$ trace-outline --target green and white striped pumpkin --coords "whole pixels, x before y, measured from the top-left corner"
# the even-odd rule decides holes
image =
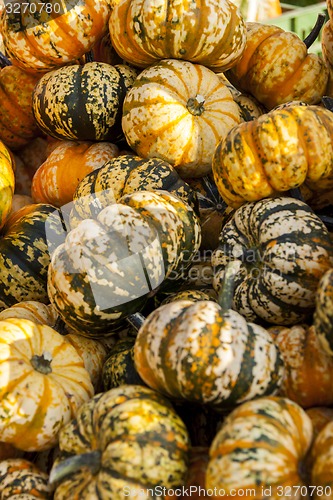
[[[321,277],[333,264],[333,248],[328,231],[321,220],[305,202],[287,197],[275,197],[247,203],[237,209],[230,221],[221,230],[219,246],[213,253],[212,262],[215,267],[214,288],[219,289],[226,264],[230,261],[235,261],[238,266],[233,303],[233,308],[250,321],[259,321],[260,318],[270,323],[285,325],[291,325],[304,320],[314,311],[316,290]]]
[[[133,83],[137,75],[135,70],[126,65],[118,65],[112,66],[105,63],[92,62],[82,65],[75,65],[65,66],[45,74],[38,82],[33,93],[33,112],[37,123],[43,132],[55,138],[85,141],[108,141],[113,142],[122,136],[120,123],[123,100],[127,91]]]
[[[170,274],[183,271],[184,260],[189,266],[200,245],[200,225],[194,211],[177,197],[165,191],[148,192],[142,191],[123,196],[118,203],[110,205],[102,210],[95,219],[85,219],[67,234],[65,242],[56,249],[52,256],[48,276],[48,291],[50,300],[65,323],[78,332],[87,336],[94,336],[101,332],[108,332],[130,314],[142,309],[148,299]]]
[[[135,337],[131,338],[119,339],[109,352],[107,358],[104,363],[102,372],[103,390],[107,391],[124,384],[138,385],[140,384],[145,385],[135,368],[134,363],[134,349]]]
[[[21,458],[12,458],[14,459],[0,460],[0,499],[25,499],[29,500],[38,499],[50,499],[52,492],[52,488],[48,481],[48,474],[42,471],[31,461]]]
[[[50,474],[50,482],[56,486],[53,500],[64,500],[78,498],[85,500],[98,498],[120,500],[128,491],[159,487],[173,488],[180,487],[185,483],[188,466],[189,440],[188,433],[184,424],[168,401],[151,389],[137,385],[125,385],[97,395],[81,407],[76,418],[62,429],[59,442],[60,454],[56,460]],[[139,492],[134,498],[140,498]]]
[[[316,303],[316,309],[314,315],[314,325],[321,344],[325,351],[331,355],[333,355],[333,268],[327,271],[322,277],[317,288]]]

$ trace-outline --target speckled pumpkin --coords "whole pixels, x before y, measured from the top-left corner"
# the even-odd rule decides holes
[[[333,187],[333,165],[332,161],[333,153],[333,113],[319,106],[310,106],[290,105],[290,106],[274,110],[252,121],[240,124],[232,129],[224,139],[220,141],[215,151],[212,164],[212,168],[215,182],[222,197],[230,206],[237,207],[246,201],[256,201],[269,196],[274,196],[303,185],[307,189],[306,198],[309,203],[319,203],[315,200],[319,194],[331,191]]]
[[[25,459],[18,458],[14,459],[9,459],[0,461],[0,499],[24,499],[28,500],[39,499],[47,499],[51,498],[52,488],[48,481],[48,475],[40,470],[35,464]]]
[[[240,122],[239,109],[226,85],[222,83],[217,75],[204,66],[174,59],[166,59],[144,70],[137,78],[125,97],[123,109],[122,126],[127,142],[136,153],[144,158],[158,157],[173,165],[182,177],[200,177],[211,171],[212,156],[218,143],[230,129]]]
[[[0,314],[0,320],[4,320],[10,318],[16,318],[27,319],[32,321],[38,324],[45,324],[52,327],[55,325],[57,317],[55,310],[52,305],[48,305],[40,302],[34,301],[23,301],[15,304],[8,308],[1,311]]]
[[[218,291],[227,261],[234,260],[239,264],[234,295],[233,306],[237,311],[250,321],[257,321],[261,318],[270,323],[282,325],[292,325],[298,322],[305,321],[314,310],[316,290],[321,277],[332,265],[333,249],[329,234],[324,224],[306,203],[289,197],[276,197],[245,204],[236,210],[230,221],[221,230],[219,247],[213,252],[212,263],[215,269],[214,288]]]
[[[119,339],[108,353],[108,355],[103,367],[103,371],[102,375],[103,379],[103,390],[107,391],[124,384],[138,385],[139,384],[145,385],[135,368],[134,363],[134,348],[135,338]]]
[[[0,138],[7,146],[13,150],[21,147],[29,143],[31,139],[39,135],[40,131],[34,119],[31,107],[32,105],[32,92],[39,78],[34,75],[29,74],[17,67],[12,65],[4,67],[0,71]]]
[[[244,401],[261,396],[275,393],[281,382],[283,367],[281,357],[268,332],[260,326],[246,322],[242,316],[229,307],[232,299],[233,263],[227,271],[219,302],[205,301],[178,300],[162,306],[150,313],[139,330],[135,341],[134,352],[134,360],[137,371],[148,386],[176,400],[181,400],[210,405],[216,409],[232,407]]]
[[[251,94],[268,109],[272,109],[279,104],[295,100],[301,100],[310,104],[319,103],[321,98],[325,93],[329,72],[322,58],[318,54],[309,53],[306,44],[294,33],[290,31],[285,31],[277,26],[254,22],[247,22],[247,37],[246,46],[240,59],[226,74],[231,83],[240,90]]]
[[[173,168],[170,164],[158,158],[144,159],[134,155],[124,154],[105,163],[105,165],[85,176],[78,185],[73,196],[74,204],[71,216],[71,224],[73,227],[73,218],[78,220],[95,216],[98,212],[111,203],[118,202],[123,195],[145,190],[153,190],[160,189],[171,192],[191,205],[196,211],[198,206],[197,195],[195,191],[191,189],[189,185],[179,177],[177,170]]]
[[[53,215],[56,208],[48,204],[35,204],[24,207],[10,217],[5,226],[0,241],[0,310],[10,307],[17,302],[31,300],[45,303],[49,302],[46,286],[48,266],[50,262],[50,250],[46,236],[46,221],[50,222],[48,230],[48,241],[56,245],[63,232],[60,218],[55,218],[53,223]]]
[[[137,75],[135,70],[125,65],[112,66],[106,63],[93,62],[82,65],[75,64],[63,67],[47,73],[40,78],[33,93],[33,112],[37,123],[43,132],[59,139],[64,139],[84,141],[109,141],[113,142],[122,136],[120,123],[122,106],[126,92],[132,85]]]
[[[0,140],[0,229],[2,228],[10,212],[11,208],[14,191],[15,182],[14,171],[14,163],[12,155],[8,148]]]
[[[172,272],[181,272],[185,261],[189,266],[200,245],[200,224],[192,208],[175,196],[165,191],[148,192],[147,190],[122,196],[117,204],[110,205],[102,210],[95,219],[85,219],[68,233],[64,244],[60,245],[53,253],[48,275],[48,293],[51,301],[64,322],[79,333],[90,336],[109,331],[130,314],[142,308],[148,299]]]
[[[12,12],[8,9],[4,9],[1,18],[0,30],[3,34],[6,52],[17,66],[35,72],[45,72],[57,67],[73,62],[91,49],[94,45],[107,31],[111,7],[109,0],[86,0],[78,2],[77,0],[66,0],[57,2],[51,1],[46,5],[36,2],[29,2],[29,9],[18,8],[13,4]],[[30,5],[35,4],[36,9]],[[52,12],[48,12],[51,6]]]
[[[117,156],[119,152],[118,148],[115,144],[106,142],[100,142],[94,143],[87,141],[75,142],[77,141],[62,141],[51,153],[46,160],[37,170],[32,180],[31,193],[33,198],[36,203],[49,203],[59,207],[72,201],[75,190],[82,179],[91,172],[101,167],[109,160]]]
[[[62,429],[60,436],[60,456],[55,462],[50,474],[50,482],[56,486],[54,500],[101,498],[119,500],[129,491],[150,488],[163,485],[167,488],[175,488],[183,485],[187,476],[189,440],[185,426],[168,401],[154,391],[145,387],[125,385],[97,395],[80,408],[76,418]]]
[[[14,318],[0,321],[0,355],[2,370],[0,374],[0,441],[8,442],[20,449],[27,451],[38,451],[51,448],[57,443],[59,429],[74,416],[81,405],[92,397],[94,393],[89,374],[84,367],[83,361],[72,345],[67,342],[64,337],[47,325],[39,325],[29,320]]]
[[[128,0],[123,0],[115,3],[110,17],[109,28],[112,43],[119,55],[129,63],[144,68],[153,64],[162,59],[180,59],[203,65],[217,71],[224,71],[234,65],[240,58],[245,48],[246,34],[245,24],[240,13],[234,4],[228,0],[207,0],[204,5],[198,1],[189,2],[185,0],[179,2],[172,0],[166,2],[142,0],[138,1]]]
[[[314,434],[315,438],[319,433],[328,423],[333,421],[333,407],[313,407],[306,410],[307,415],[309,416],[312,422]]]
[[[227,416],[211,445],[209,452],[210,456],[206,476],[206,488],[214,488],[224,490],[224,495],[233,496],[238,499],[244,494],[244,490],[251,491],[251,499],[260,500],[268,497],[273,500],[280,498],[287,498],[284,492],[289,493],[294,498],[293,486],[301,486],[306,484],[301,474],[301,466],[310,447],[312,438],[312,425],[310,419],[301,407],[286,398],[276,397],[264,397],[242,404]]]
[[[314,492],[313,499],[318,500],[321,498],[324,500],[329,500],[332,498],[333,486],[333,421],[325,425],[316,438],[311,449],[310,457],[310,461],[312,465],[311,470],[311,475],[310,479],[311,483],[318,486]]]
[[[318,285],[316,299],[316,308],[314,316],[314,325],[321,344],[325,351],[332,356],[333,354],[333,268],[327,271],[322,277]]]

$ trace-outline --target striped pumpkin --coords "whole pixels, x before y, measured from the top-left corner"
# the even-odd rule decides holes
[[[58,435],[60,428],[74,416],[81,405],[92,397],[94,393],[89,374],[84,367],[83,361],[74,348],[66,341],[64,337],[47,325],[39,325],[29,320],[18,318],[9,318],[0,322],[0,354],[2,369],[0,376],[0,441],[11,443],[19,449],[27,451],[38,451],[50,449],[58,442]]]
[[[291,325],[305,320],[314,310],[316,290],[321,276],[332,266],[333,256],[333,249],[329,234],[324,224],[306,203],[289,197],[276,197],[245,204],[236,210],[232,218],[222,229],[219,247],[213,252],[212,263],[215,267],[214,288],[219,289],[225,266],[231,260],[236,260],[239,270],[236,280],[233,307],[250,321],[257,321],[261,318],[268,322],[283,325]]]
[[[162,59],[180,59],[203,65],[217,71],[224,71],[234,65],[240,58],[245,47],[246,35],[245,23],[235,5],[228,0],[207,0],[204,4],[197,1],[192,2],[169,0],[167,2],[142,0],[138,1],[128,0],[123,0],[115,3],[110,17],[109,28],[112,43],[119,55],[129,63],[144,68],[153,64]]]
[[[33,93],[33,112],[37,123],[43,132],[55,138],[84,141],[114,141],[122,136],[120,123],[122,106],[125,95],[136,77],[136,71],[128,66],[124,65],[111,66],[105,63],[92,62],[82,65],[74,64],[51,71],[42,76],[38,82]]]
[[[231,206],[238,207],[246,201],[256,201],[266,197],[275,196],[294,188],[304,185],[306,200],[313,206],[329,204],[329,195],[333,188],[333,115],[330,111],[318,106],[291,105],[287,107],[277,109],[261,116],[253,121],[242,123],[232,129],[219,143],[214,154],[212,168],[215,182],[223,199]],[[322,200],[317,201],[318,195],[322,196]],[[328,195],[325,203],[326,191]]]
[[[4,9],[1,17],[0,30],[3,35],[6,52],[17,66],[30,71],[42,73],[74,61],[90,50],[93,46],[107,31],[111,7],[109,0],[86,0],[82,1],[70,0],[56,2],[52,0],[45,5],[37,2],[29,2],[29,7],[20,9],[14,3],[12,9]],[[53,12],[49,12],[51,6]]]
[[[313,496],[314,500],[319,500],[320,498],[324,500],[329,500],[332,498],[333,486],[333,421],[325,425],[316,438],[313,444],[310,455],[310,463],[312,464],[310,482],[314,485],[318,485]]]
[[[322,277],[317,288],[316,303],[316,308],[314,316],[314,325],[321,344],[324,349],[329,355],[333,356],[333,269],[329,269]]]
[[[228,415],[213,441],[209,452],[210,456],[206,476],[206,487],[224,491],[224,495],[232,496],[237,499],[244,495],[244,490],[250,492],[253,500],[286,498],[289,493],[292,498],[303,498],[294,494],[293,487],[305,485],[301,472],[303,462],[312,442],[312,425],[310,419],[301,407],[286,398],[276,397],[265,397],[242,404]]]
[[[117,156],[119,152],[118,148],[115,144],[104,142],[93,143],[88,141],[62,141],[50,154],[42,165],[37,169],[32,180],[31,192],[33,199],[36,203],[49,203],[59,207],[72,201],[74,193],[79,183],[86,175],[102,166],[110,159]]]
[[[200,245],[200,226],[194,211],[177,197],[165,191],[148,192],[148,190],[123,196],[117,204],[110,205],[102,210],[95,219],[85,219],[68,233],[64,244],[60,245],[53,253],[48,275],[48,291],[50,300],[65,323],[78,332],[88,336],[92,336],[109,331],[130,314],[142,308],[148,299],[171,273],[182,272],[184,263],[190,264]]]
[[[152,390],[144,387],[125,385],[97,395],[81,407],[76,418],[62,429],[60,436],[60,455],[56,460],[50,474],[50,482],[56,486],[53,500],[64,500],[70,498],[92,498],[119,499],[132,490],[138,491],[163,485],[166,489],[180,487],[184,484],[187,475],[189,442],[187,430],[169,402]]]
[[[198,203],[196,192],[190,188],[187,183],[180,178],[176,170],[168,163],[158,158],[144,159],[135,155],[125,154],[108,161],[101,167],[86,175],[78,185],[73,196],[74,204],[71,216],[71,221],[75,218],[77,222],[82,219],[94,216],[103,208],[111,203],[118,202],[123,195],[132,193],[143,190],[152,191],[157,189],[171,192],[191,205],[196,211]]]
[[[232,285],[233,277],[226,275],[222,292],[219,298],[220,304],[212,301],[204,301],[178,300],[161,306],[150,313],[139,330],[134,344],[134,362],[139,375],[148,386],[175,400],[207,404],[217,409],[232,407],[244,401],[275,393],[281,382],[283,367],[281,357],[268,332],[260,326],[246,322],[242,316],[231,309],[229,304],[232,299]]]
[[[211,170],[212,157],[216,146],[232,127],[240,122],[239,109],[226,85],[222,83],[217,75],[204,66],[174,59],[166,59],[142,71],[126,95],[123,108],[122,127],[128,143],[137,154],[145,158],[159,157],[173,165],[182,177],[200,177]]]
[[[0,476],[1,480],[0,485],[0,497],[3,499],[18,499],[18,498],[31,500],[36,499],[49,499],[52,494],[52,488],[48,481],[48,475],[40,470],[35,464],[28,460],[21,458],[1,460],[0,463]]]
[[[14,304],[10,307],[5,309],[0,312],[0,320],[4,320],[6,319],[15,317],[16,318],[27,319],[34,322],[38,324],[45,324],[49,326],[54,327],[57,319],[57,315],[52,305],[47,305],[43,303],[35,301],[23,301]]]
[[[7,222],[0,240],[0,310],[7,308],[18,302],[31,300],[45,303],[49,302],[47,291],[47,273],[50,260],[50,254],[54,245],[58,244],[63,232],[60,218],[54,216],[56,208],[48,204],[35,204],[24,207],[10,217]]]
[[[11,209],[15,183],[14,170],[14,160],[10,150],[6,147],[4,143],[0,141],[0,184],[1,188],[0,207],[0,229],[2,228],[9,214]]]
[[[124,384],[131,385],[138,385],[140,384],[145,385],[135,368],[134,363],[134,348],[135,338],[127,338],[125,339],[119,339],[109,352],[104,364],[102,373],[103,381],[103,390],[107,391]]]
[[[247,39],[245,48],[240,59],[226,74],[231,83],[242,92],[248,92],[269,110],[282,103],[297,100],[301,100],[310,104],[318,104],[325,93],[328,80],[329,71],[324,61],[319,55],[308,52],[307,46],[294,32],[286,31],[279,27],[256,22],[247,22]]]

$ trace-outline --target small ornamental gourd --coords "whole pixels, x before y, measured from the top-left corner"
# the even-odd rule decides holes
[[[321,344],[324,350],[331,356],[333,356],[333,268],[327,271],[322,277],[318,285],[316,299],[316,308],[314,316],[314,325]]]
[[[4,320],[6,319],[15,317],[16,318],[27,319],[34,322],[38,324],[45,324],[52,327],[55,325],[57,319],[57,315],[52,305],[48,305],[40,302],[34,301],[23,301],[16,303],[10,307],[5,309],[0,312],[0,320]]]
[[[215,182],[222,197],[228,205],[236,208],[246,201],[256,201],[266,197],[275,196],[294,188],[300,187],[305,189],[304,193],[306,201],[315,207],[318,203],[318,195],[324,198],[319,202],[323,206],[330,204],[329,199],[325,200],[325,193],[333,191],[333,112],[318,106],[291,105],[267,113],[252,121],[241,123],[235,127],[219,142],[214,153],[212,168]]]
[[[328,500],[332,498],[333,486],[333,421],[324,426],[315,439],[311,450],[309,460],[312,466],[311,469],[311,474],[310,478],[311,484],[318,485],[314,493],[313,498],[317,500],[321,498]]]
[[[138,332],[134,347],[134,360],[136,369],[143,380],[148,386],[175,400],[211,405],[215,409],[232,407],[244,401],[266,395],[274,394],[280,385],[283,373],[283,365],[281,357],[268,332],[260,326],[246,322],[242,316],[229,307],[232,299],[234,267],[232,263],[227,270],[218,303],[211,301],[178,300],[159,307],[148,315]]]
[[[126,92],[132,85],[138,73],[132,68],[125,65],[118,65],[112,66],[106,63],[90,62],[83,65],[76,64],[59,68],[42,76],[35,87],[32,98],[33,112],[38,125],[43,132],[55,138],[84,141],[107,141],[114,142],[122,137],[121,124],[121,110]]]
[[[21,458],[1,460],[0,463],[0,499],[25,499],[29,500],[38,499],[47,499],[51,498],[52,492],[52,488],[48,481],[48,474],[42,471],[31,461]]]
[[[312,440],[312,427],[311,420],[300,406],[286,398],[276,397],[264,397],[244,403],[230,413],[223,422],[210,447],[209,453],[210,457],[206,474],[206,487],[223,491],[224,495],[233,496],[238,499],[247,491],[251,491],[251,499],[260,500],[268,497],[275,500],[279,498],[287,498],[288,493],[292,498],[302,498],[294,494],[294,487],[300,487],[307,484],[302,476],[302,466]],[[311,485],[319,484],[311,481]]]
[[[171,193],[157,190],[156,192],[142,191],[123,196],[118,203],[107,206],[93,219],[82,220],[75,228],[68,232],[64,243],[58,246],[52,256],[48,274],[48,293],[50,300],[65,323],[79,333],[88,336],[95,336],[108,331],[117,326],[130,314],[140,310],[163,282],[172,273],[182,273],[185,262],[189,267],[200,245],[200,225],[193,209]]]
[[[134,363],[134,348],[135,338],[127,338],[123,339],[119,339],[113,347],[109,351],[103,367],[102,375],[103,383],[103,390],[106,391],[125,384],[129,385],[145,385],[135,368]]]
[[[276,197],[245,204],[236,210],[230,221],[221,230],[219,247],[213,252],[212,263],[215,269],[214,288],[219,289],[225,266],[230,261],[237,261],[238,271],[232,307],[250,321],[259,321],[260,318],[270,323],[281,325],[291,325],[305,320],[314,311],[316,290],[320,279],[325,272],[332,267],[333,249],[329,234],[324,224],[307,204],[297,199],[286,197]]]
[[[285,31],[279,27],[256,22],[247,22],[247,39],[245,48],[240,59],[226,74],[230,82],[238,89],[243,92],[248,92],[269,110],[282,103],[297,100],[301,100],[310,104],[317,104],[325,93],[328,80],[329,71],[324,61],[319,55],[308,52],[308,46],[300,39],[298,35],[290,31]]]
[[[109,0],[83,0],[79,2],[75,0],[68,0],[56,2],[52,0],[45,5],[41,2],[29,2],[29,8],[25,8],[25,4],[13,5],[12,9],[8,8],[3,9],[1,17],[0,30],[3,35],[6,52],[15,65],[32,72],[44,73],[65,64],[72,63],[90,50],[93,46],[107,31],[111,7]]]
[[[36,203],[49,203],[55,206],[59,207],[72,201],[74,193],[80,181],[89,173],[102,166],[109,160],[117,156],[119,152],[118,148],[115,144],[104,142],[93,143],[88,141],[62,141],[50,154],[42,165],[37,169],[32,180],[31,192],[33,199]]]
[[[15,182],[14,171],[14,160],[12,155],[9,149],[0,141],[0,208],[0,229],[2,228],[10,212],[11,208],[14,191]]]
[[[140,156],[144,158],[158,157],[168,162],[176,168],[182,177],[200,177],[211,171],[212,156],[218,143],[230,129],[240,122],[239,106],[234,102],[230,91],[217,75],[204,66],[174,59],[166,59],[151,66],[140,73],[124,100],[122,120],[123,132],[130,147]]]
[[[180,59],[203,65],[217,72],[222,72],[231,67],[239,60],[245,48],[246,36],[245,23],[236,6],[230,0],[208,0],[203,4],[197,0],[192,2],[169,0],[167,2],[142,0],[138,1],[128,0],[123,0],[114,4],[109,23],[109,29],[112,43],[118,54],[126,61],[135,66],[144,68],[164,59]]]
[[[176,489],[185,483],[188,466],[189,438],[185,425],[174,410],[170,402],[151,389],[136,385],[125,385],[97,395],[81,407],[75,419],[62,428],[59,441],[60,453],[50,472],[50,483],[56,487],[53,500],[62,500],[78,498],[85,500],[96,498],[111,499],[121,499],[124,495],[163,486],[167,489]],[[138,492],[133,498],[142,496]],[[147,498],[154,498],[148,493]]]
[[[74,416],[81,405],[92,397],[94,393],[89,374],[85,368],[81,358],[72,345],[61,335],[47,325],[39,325],[29,320],[13,318],[0,321],[0,359],[1,363],[0,384],[0,440],[12,444],[17,448],[27,451],[40,451],[52,448],[58,441],[58,435],[60,428]]]

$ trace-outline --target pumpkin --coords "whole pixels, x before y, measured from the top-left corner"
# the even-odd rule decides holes
[[[209,446],[192,446],[190,449],[189,458],[189,462],[188,475],[186,483],[184,487],[184,495],[179,497],[183,500],[185,500],[189,492],[191,500],[200,500],[205,489],[205,480],[207,467],[209,460]]]
[[[89,173],[102,166],[110,159],[118,155],[119,149],[115,144],[104,142],[93,143],[88,141],[75,142],[77,141],[62,141],[50,154],[42,165],[37,169],[32,180],[31,194],[36,203],[49,203],[59,207],[72,201],[74,193],[80,181]]]
[[[313,407],[306,410],[307,415],[309,416],[312,422],[314,434],[315,438],[319,433],[328,423],[333,421],[333,408],[325,407]]]
[[[58,244],[63,232],[60,217],[55,217],[56,208],[48,204],[34,204],[24,207],[16,212],[8,219],[0,240],[0,310],[10,307],[17,302],[31,300],[45,303],[49,302],[47,291],[47,273],[50,260],[50,254],[54,245]]]
[[[262,0],[253,4],[250,0],[232,0],[235,5],[239,8],[241,13],[245,20],[250,21],[265,21],[266,19],[278,17],[282,14],[282,8],[280,0]]]
[[[11,208],[14,191],[15,180],[14,173],[14,161],[11,153],[4,144],[0,140],[0,229],[2,228],[10,212]]]
[[[50,71],[41,77],[36,86],[32,98],[34,116],[38,125],[44,133],[56,138],[83,141],[108,141],[113,142],[122,136],[120,122],[122,105],[126,93],[132,84],[137,74],[135,70],[125,65],[118,65],[112,66],[105,63],[92,62],[82,65],[75,64]]]
[[[123,195],[132,193],[137,191],[162,189],[171,192],[191,205],[195,211],[198,205],[197,196],[193,189],[184,181],[179,177],[177,170],[165,161],[158,158],[144,159],[135,155],[125,154],[108,161],[101,167],[93,171],[85,176],[78,185],[73,196],[74,200],[71,217],[71,221],[72,227],[74,218],[78,221],[85,218],[89,218],[96,215],[101,209],[110,204],[118,201]]]
[[[89,400],[94,393],[89,374],[84,367],[83,361],[72,345],[67,342],[64,337],[47,325],[39,325],[29,320],[18,318],[10,318],[0,321],[0,355],[2,370],[0,376],[0,441],[11,443],[17,448],[27,451],[39,451],[51,448],[57,443],[59,429],[74,416],[83,402]]]
[[[233,496],[238,499],[247,491],[252,498],[257,499],[269,498],[273,499],[282,498],[289,494],[294,497],[293,487],[306,485],[301,472],[303,463],[312,441],[312,427],[311,420],[300,406],[286,398],[278,397],[265,397],[244,403],[230,413],[223,422],[212,443],[209,453],[210,457],[206,474],[206,489],[215,488],[219,491],[224,491],[224,495]]]
[[[140,384],[145,385],[135,368],[134,363],[134,346],[135,338],[127,338],[123,339],[119,339],[109,352],[104,364],[102,373],[103,381],[103,390],[107,391],[124,384],[138,385]]]
[[[200,404],[209,404],[215,409],[232,407],[244,401],[276,392],[281,382],[283,371],[283,365],[278,351],[268,332],[260,326],[246,322],[242,316],[229,307],[232,299],[233,265],[227,270],[218,304],[214,301],[204,301],[178,300],[161,306],[148,315],[138,332],[134,347],[134,360],[136,369],[143,380],[148,386],[177,401],[183,400]]]
[[[102,332],[109,332],[125,319],[127,315],[135,312],[144,306],[148,299],[171,272],[181,272],[185,261],[189,266],[200,245],[200,226],[193,209],[175,196],[165,191],[148,192],[143,191],[122,196],[118,203],[107,206],[98,214],[96,219],[85,219],[67,234],[65,242],[57,247],[52,256],[48,274],[48,293],[50,300],[65,323],[79,333],[89,336],[97,336]]]
[[[239,61],[230,69],[226,72],[226,76],[235,87],[241,91],[252,95],[269,110],[282,103],[295,100],[301,100],[310,104],[319,103],[321,97],[325,94],[329,72],[323,60],[319,55],[308,52],[308,47],[296,34],[273,25],[268,25],[256,22],[247,22],[247,39],[245,48]]]
[[[162,59],[180,59],[203,65],[215,71],[224,71],[234,65],[242,55],[245,46],[246,36],[245,24],[239,12],[233,3],[228,0],[208,1],[204,4],[197,1],[190,3],[185,1],[179,2],[173,0],[163,3],[157,0],[153,2],[145,0],[136,1],[130,0],[123,0],[114,4],[109,22],[109,29],[112,43],[118,54],[129,63],[142,68],[152,65]]]
[[[52,489],[48,481],[48,475],[39,469],[35,464],[28,460],[21,458],[13,458],[0,461],[0,476],[1,480],[0,485],[0,497],[3,499],[11,498],[16,499],[48,499],[51,497]]]
[[[14,193],[12,200],[12,204],[10,214],[9,212],[9,217],[18,211],[22,208],[32,204],[34,203],[32,198],[28,195],[20,194],[16,194]]]
[[[329,355],[333,356],[333,269],[329,269],[322,277],[318,285],[316,299],[316,307],[314,317],[314,325],[321,344],[323,348]]]
[[[97,62],[103,62],[112,65],[124,63],[115,50],[112,44],[109,31],[94,45],[92,50],[93,60]]]
[[[315,406],[329,406],[333,404],[333,389],[331,381],[333,376],[333,358],[324,351],[320,343],[316,329],[312,326],[302,325],[294,325],[289,328],[285,327],[279,327],[280,330],[275,339],[275,342],[278,347],[284,362],[285,369],[281,386],[279,390],[279,395],[289,398],[304,408],[309,408]]]
[[[0,320],[5,320],[9,318],[16,318],[27,319],[41,325],[45,324],[49,326],[54,327],[57,319],[57,315],[52,305],[47,305],[43,303],[35,301],[22,301],[15,304],[5,309],[0,312]]]
[[[3,67],[0,71],[0,138],[7,146],[13,150],[17,149],[29,143],[35,137],[41,133],[36,123],[31,109],[32,103],[32,94],[39,77],[30,74],[17,67],[11,65]]]
[[[129,145],[139,156],[146,158],[158,157],[172,164],[178,171],[181,177],[201,177],[211,170],[212,157],[216,146],[232,127],[240,122],[239,109],[226,85],[222,83],[217,75],[204,66],[174,59],[167,59],[157,63],[141,72],[126,95],[123,106],[122,126],[124,134]]]
[[[219,246],[213,253],[212,261],[215,271],[213,285],[215,289],[219,289],[225,266],[230,261],[236,261],[238,266],[233,302],[233,308],[250,321],[264,320],[270,323],[282,325],[292,325],[306,320],[314,310],[316,290],[321,277],[332,265],[333,249],[329,234],[323,222],[305,202],[289,197],[276,197],[245,204],[237,209],[228,223],[222,228]]]
[[[0,442],[0,463],[4,460],[14,458],[18,458],[23,457],[24,453],[23,450],[19,450],[10,444],[8,443]]]
[[[132,492],[163,485],[167,489],[182,486],[186,478],[188,463],[189,437],[185,426],[168,401],[151,389],[136,385],[125,385],[97,395],[81,407],[76,417],[61,430],[59,442],[60,454],[50,472],[50,482],[56,486],[54,500],[73,498],[87,499],[92,498],[110,498],[117,499]],[[138,493],[133,496],[140,498]]]
[[[32,72],[44,73],[60,66],[73,62],[91,49],[96,42],[107,32],[110,13],[110,0],[102,0],[97,3],[93,0],[85,0],[81,2],[66,0],[66,2],[49,2],[46,6],[34,1],[29,3],[29,9],[17,8],[14,4],[12,9],[7,8],[3,10],[0,25],[0,29],[3,35],[6,52],[15,65]]]
[[[316,199],[319,194],[328,192],[333,189],[333,144],[332,140],[333,128],[333,113],[319,106],[309,106],[291,105],[282,109],[277,109],[261,116],[255,120],[237,125],[218,144],[213,157],[212,169],[215,182],[222,197],[228,205],[236,208],[246,201],[256,201],[266,197],[274,196],[303,185],[309,192],[306,197],[307,202],[316,204]]]
[[[316,437],[312,446],[309,460],[312,466],[311,469],[311,484],[317,485],[313,496],[315,500],[322,498],[326,500],[332,499],[333,483],[333,443],[332,439],[333,427],[333,422],[329,422],[323,428]]]
[[[238,105],[240,110],[241,121],[249,121],[253,120],[266,113],[267,111],[264,106],[263,106],[252,96],[248,94],[244,93],[240,93],[233,98]]]

